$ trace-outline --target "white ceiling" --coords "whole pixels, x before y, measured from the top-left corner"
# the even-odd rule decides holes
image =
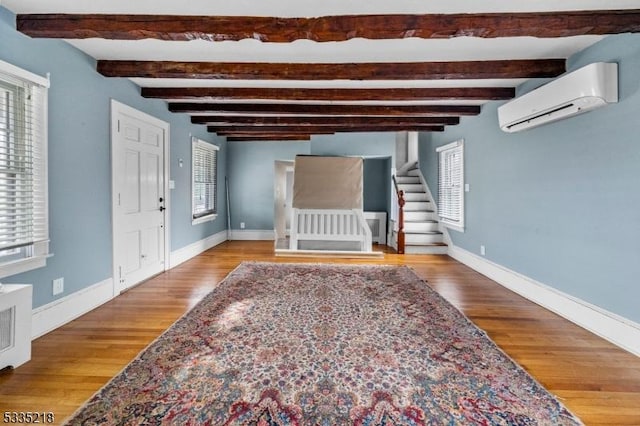
[[[554,58],[566,57],[602,39],[602,36],[589,35],[555,39],[551,38],[515,37],[490,39],[486,38],[460,37],[449,39],[427,39],[411,38],[391,40],[372,40],[359,38],[337,42],[317,42],[309,40],[299,40],[289,43],[262,42],[254,39],[235,41],[212,42],[203,40],[183,41],[141,40],[110,40],[96,39],[70,40],[70,43],[97,59],[165,60],[182,61],[270,62],[316,62],[325,63],[348,62],[405,62],[507,59]]]
[[[630,9],[638,8],[639,0],[451,0],[270,0],[186,0],[182,1],[168,0],[3,0],[0,4],[17,13],[107,13],[140,14],[205,15],[297,17],[308,17],[355,14],[375,14],[448,13],[517,12],[530,12],[583,10]]]
[[[377,40],[355,39],[338,42],[319,42],[300,40],[290,43],[273,43],[250,40],[214,42],[201,40],[187,41],[140,40],[130,41],[94,39],[68,40],[69,43],[96,59],[117,60],[235,62],[295,62],[318,63],[472,61],[510,59],[535,59],[566,58],[601,40],[605,36],[578,36],[562,38],[542,38],[526,37],[490,38],[459,37],[448,39],[428,39],[410,38],[395,40]],[[352,14],[399,14],[513,12],[537,12],[583,10],[640,9],[640,0],[414,0],[223,0],[0,0],[1,4],[16,13],[104,13],[123,14],[309,17]],[[303,88],[468,87],[516,86],[524,81],[520,79],[488,80],[414,80],[370,81],[336,80],[314,81],[168,79],[133,78],[132,81],[142,87],[299,87]],[[478,104],[478,101],[450,102],[446,104]],[[412,103],[434,104],[443,102],[424,101]]]
[[[379,40],[353,39],[345,41],[320,43],[302,39],[291,43],[271,43],[248,39],[237,41],[212,42],[203,40],[183,41],[139,40],[131,41],[95,39],[67,40],[74,46],[96,59],[121,60],[207,61],[214,62],[305,62],[316,63],[409,62],[478,60],[567,58],[602,39],[604,36],[579,36],[563,38],[512,37],[491,39],[464,37],[445,39],[428,39],[410,38],[394,40]],[[290,0],[191,0],[180,2],[172,0],[1,0],[4,6],[16,13],[94,13],[203,15],[305,17],[351,14],[465,13],[478,12],[579,10],[600,9],[624,9],[640,7],[640,0],[525,0],[491,0],[487,1],[469,0],[375,0],[359,1],[337,0],[310,1]],[[136,84],[147,87],[295,87],[323,88],[365,87],[468,87],[511,86],[519,84],[523,80],[460,80],[330,81],[200,80],[152,79],[134,78]]]
[[[531,37],[521,37],[490,39],[463,37],[451,39],[426,39],[410,38],[398,40],[379,40],[353,39],[345,41],[320,43],[308,40],[300,40],[290,43],[267,43],[251,39],[236,41],[210,42],[202,40],[186,41],[141,40],[131,41],[94,39],[70,40],[68,42],[96,59],[119,60],[233,62],[338,63],[379,62],[420,62],[437,61],[566,58],[600,40],[603,36],[579,36],[559,39],[539,39]],[[325,88],[368,87],[469,87],[513,86],[523,80],[471,80],[351,81],[279,81],[207,80],[145,79],[131,79],[137,84],[146,87],[317,87]]]

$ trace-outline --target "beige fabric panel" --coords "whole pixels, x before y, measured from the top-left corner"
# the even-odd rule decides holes
[[[295,160],[293,197],[292,205],[294,208],[309,209],[363,209],[363,159],[354,157],[331,157],[309,156],[297,156]]]

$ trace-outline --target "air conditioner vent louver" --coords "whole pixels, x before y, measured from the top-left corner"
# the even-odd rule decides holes
[[[516,122],[508,126],[509,129],[529,123],[531,123],[535,120],[539,119],[569,108],[573,107],[575,105],[571,102],[570,104],[564,105],[547,112],[542,113],[538,115],[533,116],[521,121]]]
[[[498,108],[498,116],[501,129],[506,132],[516,132],[580,114],[618,101],[618,90],[617,63],[599,63],[591,64],[564,75],[503,105]]]

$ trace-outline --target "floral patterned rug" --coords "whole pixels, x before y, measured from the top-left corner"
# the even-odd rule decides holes
[[[257,263],[242,263],[220,285],[162,335],[68,420],[68,424],[261,425],[576,425],[582,423],[518,365],[505,355],[487,336],[406,267]]]

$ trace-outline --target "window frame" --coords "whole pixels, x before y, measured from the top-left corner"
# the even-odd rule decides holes
[[[464,170],[464,140],[460,139],[451,143],[435,148],[438,155],[438,214],[440,222],[447,227],[462,232],[465,230],[465,193]],[[446,177],[449,180],[455,179],[456,181],[446,188],[443,181]],[[456,155],[460,155],[458,165],[454,166],[452,163]],[[445,203],[457,202],[458,206],[456,210],[454,206],[449,205],[445,205]],[[455,210],[453,214],[448,215],[444,212]]]
[[[217,219],[218,211],[218,178],[217,180],[218,168],[219,146],[213,144],[195,137],[192,137],[191,190],[191,199],[192,203],[191,210],[192,225],[200,224]],[[196,155],[200,151],[205,151],[209,154],[213,154],[214,158],[213,159],[213,182],[209,182],[213,185],[213,210],[206,210],[207,214],[197,214],[195,200],[196,196],[195,192],[196,188]]]
[[[31,211],[32,218],[36,218],[32,230],[31,242],[15,249],[7,248],[1,251],[9,253],[0,256],[0,279],[46,266],[46,259],[51,256],[49,252],[48,176],[48,90],[50,86],[49,75],[45,78],[0,60],[0,78],[6,91],[16,88],[14,95],[20,94],[21,99],[14,99],[14,117],[22,117],[23,123],[20,127],[29,129],[29,133],[36,142],[37,146],[29,164],[32,168],[30,182],[32,198]],[[19,85],[28,86],[26,90],[19,90]],[[27,107],[32,108],[32,113],[26,114]],[[30,101],[32,95],[38,100]],[[11,131],[7,131],[7,137]]]

